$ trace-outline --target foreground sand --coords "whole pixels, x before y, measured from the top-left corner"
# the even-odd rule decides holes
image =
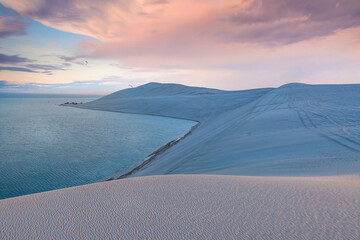
[[[0,239],[360,239],[360,176],[354,176],[290,178],[280,177],[253,177],[197,175],[169,175],[132,178],[77,187],[25,196],[0,201]]]

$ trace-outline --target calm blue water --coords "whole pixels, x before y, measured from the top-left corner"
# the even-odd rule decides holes
[[[39,95],[11,95],[0,94],[0,199],[96,182],[104,180],[118,173],[125,172],[138,163],[151,152],[168,142],[184,134],[193,126],[195,122],[160,117],[97,111],[58,106],[58,104],[70,101],[85,102],[96,99],[93,97],[86,97]]]

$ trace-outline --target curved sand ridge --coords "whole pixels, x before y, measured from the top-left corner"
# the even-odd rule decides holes
[[[322,85],[288,84],[275,89],[258,89],[242,91],[224,91],[202,88],[196,88],[173,84],[150,83],[139,87],[120,91],[95,101],[83,105],[84,108],[166,116],[196,120],[202,123],[193,133],[155,158],[156,159],[131,176],[140,176],[170,174],[204,174],[274,176],[309,176],[355,174],[360,172],[360,85]]]
[[[14,198],[0,201],[0,239],[7,239],[287,239],[360,239],[360,210],[359,206],[360,192],[359,184],[360,180],[359,176],[349,177],[324,177],[302,178],[259,177],[194,175],[169,175],[132,178],[77,187]]]

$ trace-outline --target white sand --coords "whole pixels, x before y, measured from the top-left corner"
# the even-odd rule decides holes
[[[0,239],[285,239],[360,239],[360,177],[326,177],[304,178],[258,177],[191,175],[170,175],[133,178],[83,186],[9,199],[0,201]]]
[[[160,155],[150,164],[131,176],[192,173],[217,175],[176,175],[141,177],[94,184],[15,198],[0,200],[0,239],[355,239],[360,239],[360,175],[348,175],[360,172],[360,85],[316,86],[292,84],[278,88],[231,92],[166,84],[148,84],[138,88],[121,91],[82,106],[83,108],[159,115],[197,120],[202,123],[192,134]],[[314,176],[319,177],[271,177],[219,176],[219,174],[231,175]],[[348,174],[346,176],[322,177],[318,175]]]
[[[360,85],[318,85],[290,84],[274,89],[260,89],[230,92],[199,88],[193,88],[179,85],[150,83],[136,88],[121,91],[82,106],[87,108],[160,115],[198,120],[202,124],[191,135],[158,157],[146,168],[132,176],[140,176],[170,174],[205,174],[271,176],[311,176],[353,174],[360,173]]]

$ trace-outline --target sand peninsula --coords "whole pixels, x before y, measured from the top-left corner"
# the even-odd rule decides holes
[[[274,239],[360,239],[360,85],[319,85],[289,84],[273,89],[258,89],[242,91],[225,91],[172,84],[150,83],[139,87],[123,90],[89,103],[81,104],[81,108],[142,114],[148,114],[194,120],[201,123],[192,133],[158,154],[148,163],[130,174],[129,178],[7,199],[0,201],[0,239],[52,239],[56,238],[77,239]]]

